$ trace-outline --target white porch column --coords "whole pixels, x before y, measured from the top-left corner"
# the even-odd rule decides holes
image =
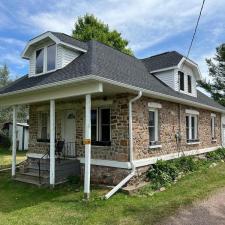
[[[84,190],[84,197],[87,199],[89,199],[90,193],[90,170],[91,152],[91,95],[86,95],[85,110],[85,138],[84,142],[85,146],[85,165]]]
[[[53,188],[55,184],[55,100],[50,100],[50,184]]]
[[[12,135],[12,176],[15,176],[16,170],[16,125],[17,121],[16,123],[17,119],[17,107],[15,106],[13,106],[13,120]]]

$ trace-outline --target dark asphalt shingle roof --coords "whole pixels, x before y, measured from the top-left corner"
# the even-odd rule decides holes
[[[77,47],[81,48],[85,50],[87,50],[88,47],[86,43],[75,39],[68,35],[63,33],[58,32],[54,32],[50,31],[52,34],[56,36],[59,40],[68,44],[73,45]]]
[[[33,87],[70,79],[90,75],[95,75],[104,78],[144,89],[179,98],[188,100],[210,106],[220,109],[225,110],[225,108],[211,99],[209,97],[198,91],[197,98],[177,92],[165,84],[149,72],[142,60],[136,58],[125,54],[117,50],[96,41],[90,41],[86,43],[88,51],[82,54],[62,69],[44,75],[32,77],[24,76],[3,89],[0,90],[0,94],[2,94],[20,90]]]
[[[146,58],[142,59],[142,60],[147,68],[149,70],[147,71],[152,71],[161,69],[171,67],[177,66],[181,60],[184,56],[179,53],[175,51],[169,51],[171,52],[167,52],[156,55]]]

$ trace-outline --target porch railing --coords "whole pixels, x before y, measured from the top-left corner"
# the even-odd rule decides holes
[[[64,158],[75,158],[77,157],[76,146],[75,147],[75,142],[65,142],[63,149],[63,150],[62,154]]]

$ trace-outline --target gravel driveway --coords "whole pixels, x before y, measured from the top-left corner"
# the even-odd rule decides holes
[[[218,192],[207,199],[201,202],[195,203],[191,206],[184,209],[179,210],[176,215],[170,217],[165,219],[165,220],[158,224],[159,225],[225,225],[225,189],[223,189]]]

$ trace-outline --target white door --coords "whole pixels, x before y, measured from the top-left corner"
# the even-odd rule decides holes
[[[64,113],[64,119],[63,134],[63,138],[65,141],[65,152],[66,156],[75,156],[75,139],[76,135],[75,132],[75,112],[72,110],[65,110]]]

